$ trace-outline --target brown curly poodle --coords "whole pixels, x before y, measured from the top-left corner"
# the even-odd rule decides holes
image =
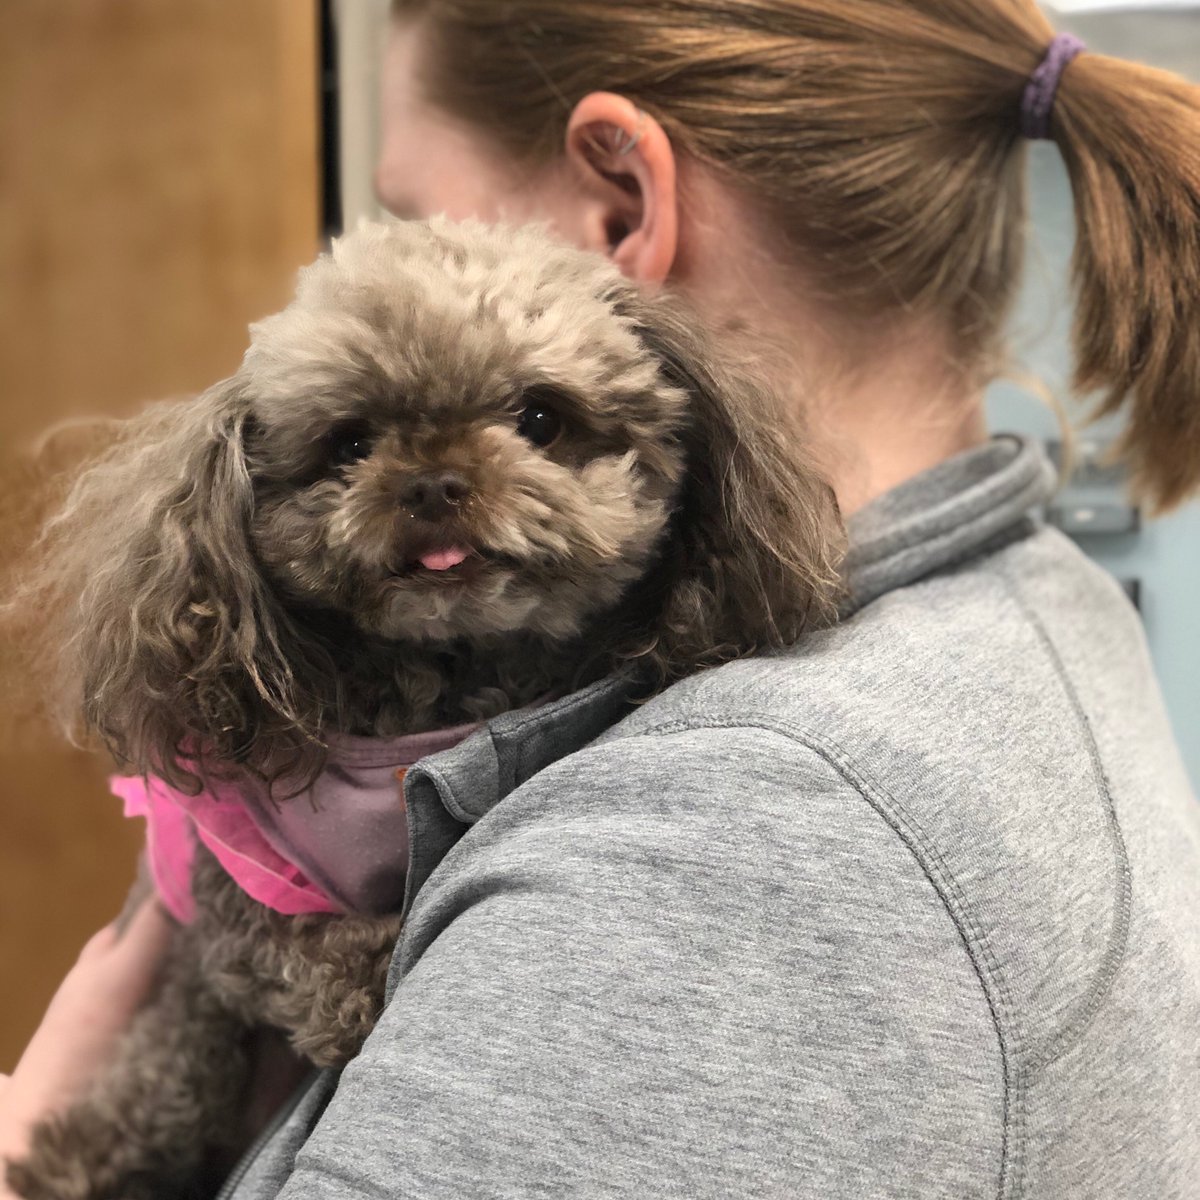
[[[331,735],[388,737],[485,719],[621,669],[641,674],[647,694],[698,668],[789,643],[835,615],[842,536],[835,503],[772,397],[748,376],[716,361],[696,320],[672,299],[644,297],[604,260],[557,244],[540,231],[434,221],[360,227],[303,272],[293,304],[258,325],[238,373],[193,401],[159,406],[127,424],[116,443],[85,471],[45,531],[12,608],[40,616],[39,662],[55,661],[58,707],[70,729],[99,736],[123,768],[194,795],[212,778],[270,787],[281,805],[304,803],[303,789],[325,771]],[[197,918],[179,928],[158,994],[129,1032],[118,1062],[81,1103],[38,1129],[28,1158],[8,1166],[9,1185],[30,1200],[134,1200],[198,1194],[204,1155],[233,1141],[247,1074],[248,1031],[273,1026],[315,1065],[339,1065],[354,1056],[377,1016],[400,921],[396,912],[285,916],[253,900],[200,848],[191,881]]]

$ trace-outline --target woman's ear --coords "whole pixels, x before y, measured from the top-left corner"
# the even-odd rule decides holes
[[[665,588],[656,647],[650,656],[666,679],[731,658],[792,644],[807,631],[833,622],[843,590],[840,572],[846,538],[835,495],[806,449],[800,421],[763,382],[713,356],[696,318],[676,304],[662,300],[633,302],[638,333],[662,364],[664,378],[687,393],[689,417],[684,435],[687,472],[673,531],[661,568]]]
[[[594,92],[581,99],[571,114],[566,135],[566,154],[578,183],[588,198],[584,235],[587,248],[608,255],[628,278],[645,285],[661,285],[673,267],[678,251],[678,221],[675,154],[669,139],[659,122],[624,98],[610,93]]]

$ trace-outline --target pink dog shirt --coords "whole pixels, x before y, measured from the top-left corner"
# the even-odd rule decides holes
[[[408,836],[402,784],[404,772],[419,759],[454,746],[479,727],[473,723],[451,728],[388,739],[341,736],[332,739],[326,768],[307,791],[273,804],[264,786],[251,781],[232,783],[213,782],[197,796],[184,795],[155,777],[115,777],[109,781],[114,794],[123,799],[125,815],[147,820],[147,858],[159,895],[170,912],[184,924],[195,918],[190,879],[197,837],[235,880],[252,898],[283,914],[356,912],[378,914],[401,908],[408,862]]]

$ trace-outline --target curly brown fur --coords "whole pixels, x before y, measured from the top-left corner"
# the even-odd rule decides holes
[[[161,406],[127,425],[124,436],[85,473],[43,537],[41,559],[23,574],[14,608],[32,614],[41,676],[55,666],[63,714],[97,731],[122,765],[189,786],[180,759],[202,747],[210,764],[298,762],[311,774],[320,769],[324,732],[417,729],[464,712],[482,716],[529,699],[545,686],[527,667],[553,659],[561,681],[640,658],[664,681],[731,656],[785,643],[833,614],[841,539],[835,504],[775,400],[751,379],[734,376],[713,359],[693,318],[668,299],[645,299],[605,261],[553,243],[536,231],[414,223],[362,228],[305,271],[293,305],[258,325],[239,373],[194,401]],[[445,520],[413,519],[401,501],[406,486],[431,469],[462,474],[470,492]],[[476,548],[474,580],[409,572],[419,550],[455,537]],[[520,410],[533,401],[556,407],[566,428],[553,447],[534,447],[516,431]],[[369,451],[358,461],[337,462],[356,430]]]
[[[672,300],[643,298],[610,264],[549,241],[541,232],[434,223],[360,228],[305,272],[290,308],[258,325],[238,374],[192,402],[153,409],[88,469],[42,537],[40,560],[21,585],[13,610],[36,614],[38,663],[55,662],[68,717],[100,737],[123,766],[192,790],[209,774],[285,775],[298,789],[321,770],[330,733],[385,736],[487,717],[624,666],[641,673],[647,690],[728,659],[787,644],[835,615],[842,534],[832,494],[805,459],[800,435],[762,386],[714,361],[694,320]],[[311,1062],[336,1066],[354,1055],[377,1017],[399,917],[284,917],[255,904],[203,853],[193,874],[198,920],[179,934],[171,976],[131,1037],[120,1066],[73,1115],[40,1131],[32,1159],[9,1170],[17,1190],[30,1197],[132,1195],[171,1156],[193,1165],[199,1143],[224,1136],[215,1103],[227,1105],[243,1062],[227,1051],[252,1026],[280,1028]],[[432,552],[458,546],[471,554],[450,572],[419,565]],[[111,1153],[113,1127],[128,1131],[119,1158]],[[164,1124],[162,1099],[170,1090],[177,1119]]]
[[[399,916],[325,915],[286,916],[255,902],[230,879],[210,853],[199,854],[194,876],[198,918],[187,930],[207,988],[248,1026],[266,1025],[286,1031],[295,1050],[318,1066],[341,1066],[357,1053],[382,1009],[387,970],[401,927]]]
[[[213,1153],[236,1144],[238,1113],[252,1082],[244,1046],[248,1032],[262,1025],[286,1031],[295,1050],[317,1066],[340,1066],[356,1055],[382,1009],[387,970],[400,930],[399,916],[284,916],[255,902],[232,881],[209,852],[199,849],[193,878],[198,920],[176,932],[158,993],[138,1016],[111,1071],[93,1092],[62,1115],[37,1127],[27,1159],[9,1166],[8,1183],[27,1200],[134,1200],[189,1196],[197,1184],[197,1173]]]
[[[200,1174],[207,1152],[232,1144],[246,1085],[246,1027],[208,987],[190,939],[182,935],[175,940],[156,996],[137,1016],[121,1044],[118,1058],[89,1094],[61,1115],[36,1126],[28,1155],[7,1167],[7,1185],[28,1200],[186,1200],[199,1195]]]

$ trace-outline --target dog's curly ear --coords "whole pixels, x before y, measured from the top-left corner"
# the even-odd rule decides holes
[[[249,407],[235,377],[190,401],[161,404],[125,424],[116,443],[87,468],[44,529],[32,565],[23,573],[17,605],[36,605],[46,618],[41,649],[57,666],[59,714],[70,729],[97,733],[123,768],[160,775],[179,787],[194,788],[194,775],[180,760],[236,762],[270,733],[297,727],[292,669],[282,647],[286,621],[255,560],[249,538],[254,499],[245,445],[251,426]]]
[[[833,492],[807,452],[799,420],[763,382],[714,354],[695,317],[673,300],[638,303],[634,316],[638,334],[662,365],[663,377],[688,394],[690,419],[683,434],[688,469],[670,543],[656,573],[662,585],[656,644],[645,655],[664,679],[744,655],[791,644],[807,631],[833,622],[843,592],[840,569],[845,550],[844,528]]]

